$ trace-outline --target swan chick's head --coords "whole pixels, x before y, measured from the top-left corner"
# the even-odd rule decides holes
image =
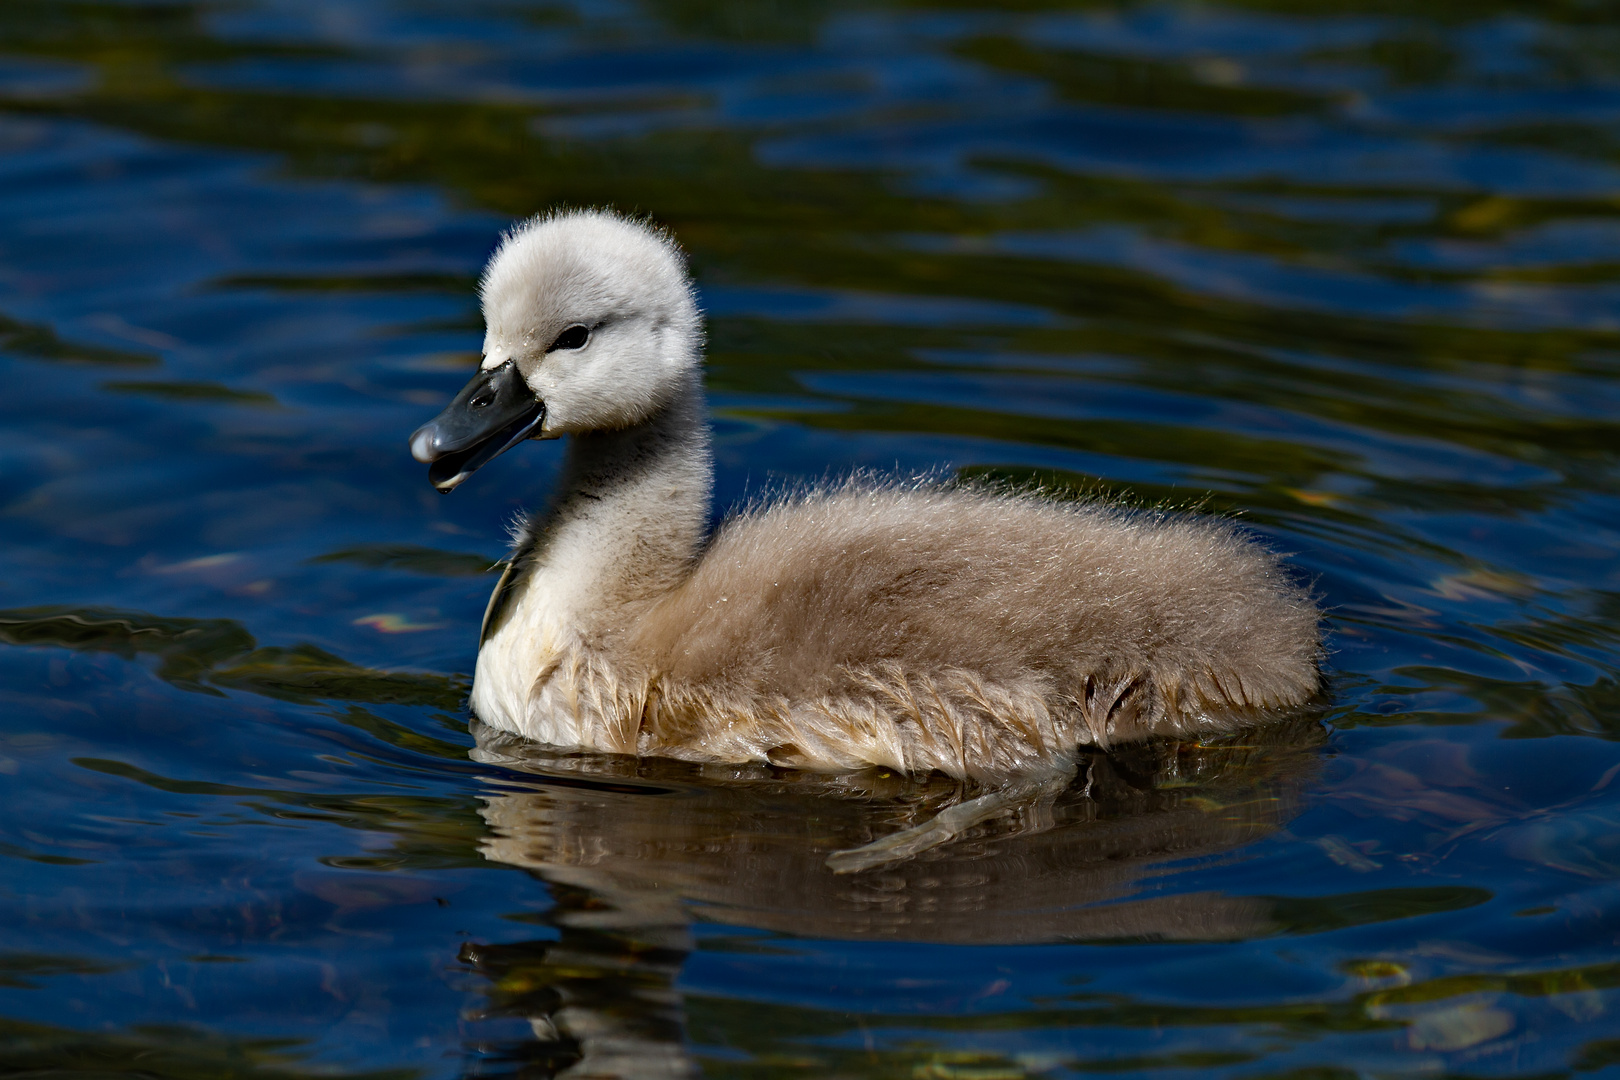
[[[486,330],[480,371],[439,416],[412,434],[412,456],[431,465],[429,479],[440,492],[450,491],[484,463],[527,438],[545,438],[633,426],[656,414],[691,380],[700,364],[701,324],[699,311],[681,251],[670,238],[649,226],[609,211],[563,211],[531,219],[508,231],[485,270],[480,288]]]

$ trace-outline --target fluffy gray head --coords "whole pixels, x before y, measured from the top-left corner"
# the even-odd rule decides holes
[[[482,369],[489,370],[511,360],[547,410],[541,434],[551,436],[638,424],[663,405],[700,365],[701,319],[681,251],[668,236],[643,223],[604,210],[556,212],[529,220],[508,232],[486,269],[480,287],[486,329]]]

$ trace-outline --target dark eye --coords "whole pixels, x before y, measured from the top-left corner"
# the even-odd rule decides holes
[[[546,352],[550,352],[562,349],[571,350],[581,348],[586,344],[589,337],[589,328],[581,324],[576,324],[562,331]]]

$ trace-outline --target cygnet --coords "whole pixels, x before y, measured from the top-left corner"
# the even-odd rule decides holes
[[[860,477],[763,500],[708,529],[713,467],[701,376],[703,321],[682,253],[670,236],[646,223],[603,211],[566,211],[527,220],[506,234],[480,283],[486,333],[479,372],[439,416],[415,432],[410,448],[443,493],[524,439],[569,438],[566,460],[549,509],[524,521],[484,619],[470,706],[484,723],[554,747],[838,772],[879,767],[915,774],[933,770],[982,784],[1066,773],[1081,750],[1154,736],[1199,738],[1256,722],[1304,703],[1319,689],[1319,609],[1268,549],[1223,518],[1127,510],[1096,502],[1063,502],[958,483]]]

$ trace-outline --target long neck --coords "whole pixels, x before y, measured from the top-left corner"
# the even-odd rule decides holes
[[[627,429],[574,436],[552,507],[528,526],[516,552],[506,598],[496,596],[485,631],[486,641],[499,634],[508,621],[543,632],[542,637],[570,636],[593,643],[622,629],[642,605],[670,591],[688,571],[705,534],[712,484],[712,458],[700,379],[695,373],[665,407],[647,421]]]

